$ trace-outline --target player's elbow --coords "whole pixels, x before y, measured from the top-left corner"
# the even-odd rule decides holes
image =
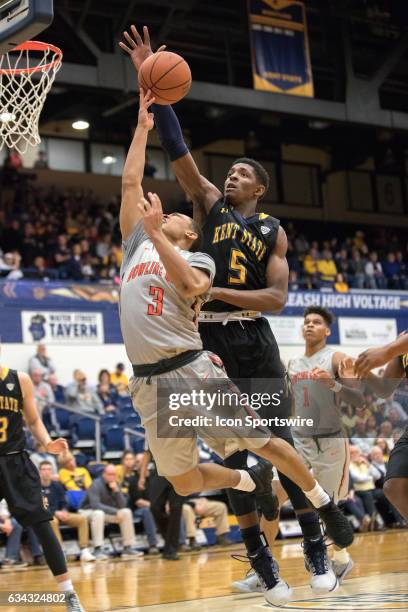
[[[268,310],[276,314],[280,314],[283,310],[286,304],[287,300],[287,292],[283,291],[279,292],[275,292],[271,295],[269,301],[269,306]]]

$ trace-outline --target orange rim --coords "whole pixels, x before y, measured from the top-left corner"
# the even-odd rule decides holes
[[[39,72],[47,71],[61,62],[63,55],[62,51],[57,47],[49,43],[45,43],[38,41],[28,41],[16,47],[9,52],[28,51],[51,51],[56,54],[55,59],[47,64],[38,66],[31,68],[7,69],[0,69],[0,74],[11,74],[9,75],[28,74]]]

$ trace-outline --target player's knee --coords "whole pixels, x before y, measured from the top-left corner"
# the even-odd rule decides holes
[[[392,478],[385,481],[383,488],[384,493],[388,500],[395,505],[402,492],[402,487],[401,489],[400,484],[396,479]]]

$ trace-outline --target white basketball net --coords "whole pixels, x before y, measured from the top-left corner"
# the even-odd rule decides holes
[[[37,146],[41,141],[38,129],[40,116],[46,97],[61,66],[62,54],[58,49],[45,47],[41,51],[37,50],[33,59],[34,52],[28,49],[11,51],[0,57],[0,150],[5,145],[22,153],[27,151],[28,146]],[[38,58],[38,52],[43,56]]]

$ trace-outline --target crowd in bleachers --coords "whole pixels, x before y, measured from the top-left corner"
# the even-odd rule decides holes
[[[0,277],[11,279],[35,279],[119,282],[119,273],[122,255],[118,220],[119,196],[106,204],[102,204],[91,191],[59,190],[55,188],[27,187],[22,195],[11,179],[3,183],[0,213]],[[345,292],[352,288],[408,290],[408,244],[403,232],[373,226],[367,235],[356,227],[325,223],[324,239],[322,239],[319,224],[308,222],[295,222],[281,220],[289,241],[290,289],[332,289],[339,292]],[[191,204],[182,202],[183,213],[192,214]]]
[[[166,481],[156,474],[153,463],[146,471],[141,465],[147,465],[144,437],[139,417],[133,409],[127,388],[128,383],[123,364],[119,363],[113,372],[102,368],[96,381],[88,382],[86,374],[78,369],[73,372],[73,381],[65,386],[59,384],[55,365],[48,355],[46,346],[40,344],[28,364],[43,419],[51,435],[68,437],[72,451],[58,458],[48,453],[41,445],[31,446],[31,459],[39,470],[44,494],[53,517],[52,527],[62,542],[61,532],[73,530],[78,543],[78,557],[88,562],[106,558],[112,553],[103,548],[107,529],[116,524],[121,536],[120,552],[124,558],[137,558],[143,554],[136,546],[136,529],[145,534],[144,551],[155,556],[163,544],[165,558],[178,559],[177,549],[188,552],[201,549],[197,539],[197,523],[209,518],[215,528],[215,543],[223,546],[231,544],[227,504],[218,499],[202,497],[187,499],[170,492]],[[383,401],[367,390],[363,407],[342,406],[343,427],[350,441],[350,489],[347,499],[341,503],[357,531],[380,530],[390,527],[407,527],[406,523],[385,497],[382,488],[389,454],[401,434],[408,420],[408,381],[404,380],[393,396]],[[0,532],[5,540],[5,565],[18,566],[28,565],[20,556],[23,528],[10,515],[3,501],[0,505]],[[34,533],[28,528],[26,538],[33,564],[41,565],[45,563],[40,545]],[[100,418],[102,438],[102,461],[95,461],[95,422],[90,415]],[[220,461],[202,442],[200,452],[201,461]],[[80,414],[69,412],[68,407],[79,410]],[[290,513],[290,503],[282,511]],[[127,429],[135,433],[126,437]]]

